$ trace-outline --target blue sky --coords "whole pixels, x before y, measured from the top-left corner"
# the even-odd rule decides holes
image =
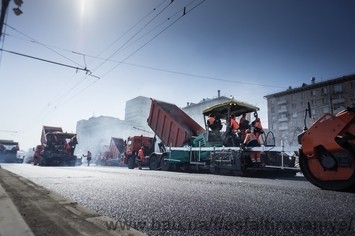
[[[11,0],[1,41],[1,49],[7,50],[0,53],[1,114],[0,123],[0,139],[12,139],[19,142],[21,148],[26,149],[39,143],[42,125],[62,126],[65,131],[74,132],[77,120],[103,115],[124,119],[125,102],[137,96],[146,96],[170,102],[182,107],[188,102],[198,102],[204,98],[217,97],[217,90],[221,90],[221,95],[234,97],[260,107],[260,115],[266,126],[267,120],[265,95],[285,90],[289,86],[296,87],[309,82],[312,76],[316,77],[316,82],[355,73],[355,0],[336,1],[330,0],[257,0],[173,0],[116,0],[63,0],[59,1],[37,0],[23,0],[22,15],[16,17],[12,10],[15,4]],[[92,76],[87,76],[85,72],[68,67],[10,53],[19,53],[70,66],[89,69]]]

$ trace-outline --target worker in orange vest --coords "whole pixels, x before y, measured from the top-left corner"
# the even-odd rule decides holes
[[[248,128],[245,132],[245,138],[243,142],[243,144],[247,147],[260,147],[260,145],[259,141],[254,133],[249,129]],[[261,152],[259,151],[253,151],[251,152],[250,153],[250,157],[253,164],[254,165],[260,166],[261,164]]]
[[[234,132],[232,133],[237,133],[237,130],[238,132],[240,126],[235,117],[235,115],[231,115],[230,123],[232,131]]]
[[[141,164],[144,163],[144,156],[145,158],[144,153],[144,146],[142,146],[138,151],[138,156],[140,160],[138,163],[140,165],[138,166],[140,170],[141,168]]]
[[[87,154],[82,156],[87,157],[87,166],[91,165],[90,164],[90,162],[92,158],[92,153],[89,151],[87,151]]]
[[[213,127],[215,120],[215,116],[213,114],[209,114],[209,116],[207,120],[207,123],[209,127]]]
[[[252,126],[254,131],[255,137],[256,135],[257,140],[259,140],[259,136],[263,133],[264,133],[260,118],[256,117],[256,119],[252,122]]]

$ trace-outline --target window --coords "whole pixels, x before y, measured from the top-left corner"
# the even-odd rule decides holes
[[[317,104],[316,100],[311,100],[311,104],[313,107],[317,105]]]
[[[344,98],[342,94],[337,94],[333,96],[333,99],[343,99]]]
[[[286,105],[280,105],[279,109],[282,110],[286,110],[287,109]]]
[[[311,93],[311,97],[317,96],[316,95],[316,90],[311,90],[310,93]]]
[[[342,84],[337,84],[335,85],[334,86],[334,92],[337,93],[341,93],[343,91]]]
[[[291,105],[293,110],[295,110],[297,108],[297,104],[294,103]]]
[[[294,112],[292,116],[294,117],[292,118],[297,118],[297,112]]]
[[[328,97],[323,97],[322,100],[323,105],[327,105],[329,102],[329,101]]]
[[[288,123],[287,122],[284,122],[280,123],[279,129],[282,130],[287,130],[288,128]]]
[[[280,119],[285,118],[287,118],[287,114],[285,113],[281,113],[279,116]]]
[[[327,87],[323,87],[322,89],[321,87],[321,91],[322,95],[324,95],[328,94],[328,90]]]
[[[329,113],[329,107],[325,107],[324,109],[323,107],[323,113]]]
[[[301,101],[301,107],[304,108],[304,103],[305,102]]]
[[[312,111],[312,116],[315,117],[316,115],[316,109],[314,108],[310,111]]]
[[[333,105],[335,106],[333,107],[335,111],[336,110],[341,110],[345,108],[345,107],[344,103],[338,103]]]

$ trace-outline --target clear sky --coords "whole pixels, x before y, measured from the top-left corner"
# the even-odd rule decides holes
[[[355,73],[355,0],[246,0],[132,0],[23,0],[22,15],[16,16],[12,10],[15,6],[12,0],[8,10],[1,42],[0,61],[0,94],[1,102],[0,125],[0,139],[12,139],[19,142],[23,150],[39,144],[42,125],[61,126],[66,131],[75,133],[76,121],[100,115],[124,118],[125,102],[137,96],[151,97],[172,103],[182,107],[188,102],[198,102],[204,98],[217,97],[217,90],[221,90],[221,95],[228,96],[259,106],[261,119],[267,124],[266,103],[264,96],[306,83],[314,76],[317,82]],[[34,58],[13,54],[20,53]],[[82,71],[86,67],[89,73]],[[58,64],[42,61],[47,60]]]

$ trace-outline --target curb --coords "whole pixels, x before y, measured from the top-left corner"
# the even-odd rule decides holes
[[[146,234],[130,227],[121,222],[105,216],[100,215],[96,212],[89,209],[53,191],[47,189],[27,179],[0,167],[0,236],[15,235],[19,235],[32,236],[36,235],[36,228],[39,223],[32,220],[39,218],[40,223],[61,231],[56,235],[73,235],[73,232],[83,235],[112,235],[141,236]],[[110,230],[106,227],[108,222],[118,222],[121,227],[114,230]],[[33,208],[33,215],[29,216],[28,210]],[[13,197],[15,196],[20,198],[16,201]],[[27,207],[27,213],[22,211]]]
[[[8,235],[19,236],[23,235],[24,236],[34,236],[33,232],[31,230],[18,211],[16,207],[0,183],[0,210],[1,208],[0,215],[0,235],[4,235],[4,236]]]

